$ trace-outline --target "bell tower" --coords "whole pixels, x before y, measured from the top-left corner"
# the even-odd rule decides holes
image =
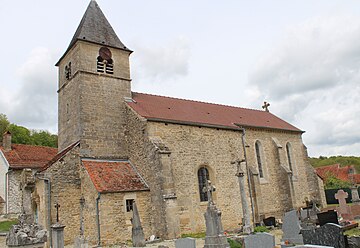
[[[59,76],[58,95],[58,122],[59,152],[76,141],[80,141],[81,147],[81,156],[116,158],[127,156],[124,136],[125,116],[125,99],[131,97],[131,85],[129,61],[129,57],[132,52],[121,42],[96,2],[92,0],[89,5],[66,51],[57,63]]]

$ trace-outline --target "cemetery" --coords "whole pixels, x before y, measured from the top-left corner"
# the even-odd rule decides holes
[[[213,247],[220,248],[284,248],[288,247],[339,248],[353,248],[360,247],[360,231],[359,227],[360,219],[360,203],[356,200],[351,204],[345,203],[349,194],[339,189],[335,196],[339,203],[336,207],[332,206],[322,210],[312,201],[305,201],[304,208],[286,212],[282,219],[271,217],[263,218],[261,223],[242,224],[237,230],[224,230],[221,221],[221,210],[217,207],[212,195],[215,189],[209,180],[203,190],[207,194],[208,200],[207,210],[204,214],[204,221],[206,225],[206,233],[184,235],[180,238],[171,240],[161,240],[154,236],[145,237],[140,216],[135,202],[133,203],[132,216],[132,240],[126,243],[113,246],[100,246],[104,247],[117,247],[121,248],[132,247],[167,248],[209,248]],[[47,232],[39,225],[35,224],[31,217],[23,214],[19,217],[18,223],[12,226],[9,231],[0,233],[0,247],[35,248],[47,247]],[[84,235],[82,216],[79,228],[81,232],[73,245],[64,246],[64,230],[66,226],[61,223],[61,218],[58,211],[60,207],[57,203],[54,207],[56,211],[56,223],[52,225],[51,248],[68,248],[73,247],[77,248],[100,247],[89,245],[87,239]]]

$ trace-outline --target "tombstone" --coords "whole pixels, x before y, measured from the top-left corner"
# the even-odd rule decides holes
[[[65,225],[63,225],[59,223],[56,223],[51,226],[52,232],[52,248],[64,248],[64,231]]]
[[[216,206],[212,198],[212,193],[214,189],[209,180],[206,183],[206,187],[204,187],[204,191],[206,191],[208,196],[208,205],[206,213],[204,214],[206,223],[206,231],[205,244],[204,248],[228,248],[230,247],[226,237],[224,233],[221,221],[221,212]]]
[[[358,192],[358,188],[356,186],[352,186],[351,189],[352,203],[355,205],[360,205],[360,198]]]
[[[194,238],[180,238],[175,241],[175,248],[196,248],[196,242]]]
[[[132,239],[133,247],[146,247],[145,240],[143,229],[141,225],[140,217],[138,211],[137,206],[135,201],[133,201],[133,208],[132,227]]]
[[[303,238],[300,232],[301,228],[300,223],[296,210],[292,210],[290,211],[285,213],[285,215],[283,221],[282,229],[283,233],[282,242],[287,242],[291,244],[303,244]]]
[[[321,213],[318,213],[317,215],[320,227],[328,223],[339,224],[338,219],[337,213],[333,210],[329,210],[329,211]]]
[[[312,245],[306,244],[308,245],[301,245],[291,247],[293,248],[335,248],[332,246],[324,246],[316,245]],[[283,246],[281,247],[283,248]]]
[[[348,193],[342,190],[338,190],[338,191],[335,195],[335,199],[337,199],[339,203],[339,207],[337,207],[337,211],[341,216],[342,218],[347,219],[352,219],[351,210],[349,206],[348,206],[346,202],[346,198],[348,198]]]
[[[257,233],[255,234],[249,235],[244,237],[243,243],[243,247],[246,248],[274,248],[275,246],[275,237],[272,235],[268,233]]]
[[[303,234],[303,239],[305,244],[319,245],[332,246],[335,248],[345,248],[347,242],[346,238],[343,233],[342,227],[336,224],[330,223],[329,223],[322,226],[321,227],[314,229],[310,229],[306,230],[306,229],[301,230],[302,236]]]
[[[80,204],[80,234],[79,236],[75,238],[74,244],[74,248],[88,248],[88,242],[84,236],[84,220],[83,213],[85,204],[85,200],[84,197],[81,197],[79,202]]]

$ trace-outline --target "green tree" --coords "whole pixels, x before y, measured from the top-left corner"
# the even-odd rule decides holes
[[[351,186],[351,182],[345,181],[339,179],[334,176],[330,176],[325,179],[325,183],[324,185],[325,189],[333,189],[346,188],[350,188]]]
[[[47,131],[42,130],[38,131],[36,130],[32,130],[31,133],[32,144],[37,145],[53,147],[57,147],[57,135],[52,134]]]
[[[31,140],[30,130],[24,127],[16,125],[17,124],[10,124],[9,127],[9,131],[11,132],[12,136],[12,143],[21,144],[32,144],[32,138]]]
[[[6,130],[7,132],[8,126],[9,128],[10,122],[8,120],[6,115],[0,113],[0,141],[2,141],[3,134],[4,134]]]

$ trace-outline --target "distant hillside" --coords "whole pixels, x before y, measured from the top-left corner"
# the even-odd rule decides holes
[[[335,156],[327,157],[321,156],[318,158],[310,158],[310,162],[313,167],[315,168],[324,166],[328,165],[339,164],[342,166],[352,165],[356,165],[355,166],[357,173],[360,173],[360,157],[350,156]]]

